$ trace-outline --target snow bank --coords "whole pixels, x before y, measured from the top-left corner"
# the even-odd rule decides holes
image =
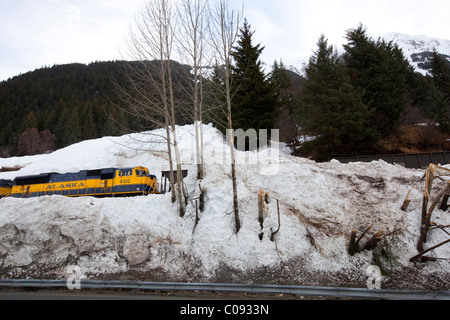
[[[200,183],[206,191],[205,208],[196,226],[195,203],[190,201],[185,218],[180,218],[169,194],[144,197],[112,199],[82,198],[74,199],[56,196],[31,199],[0,199],[0,277],[66,278],[67,266],[79,265],[84,277],[95,278],[170,281],[219,281],[318,285],[365,286],[367,266],[378,263],[386,273],[383,279],[383,287],[402,288],[442,288],[448,279],[449,265],[443,261],[417,265],[408,261],[416,253],[416,246],[420,229],[420,211],[424,185],[420,180],[424,170],[410,170],[383,162],[343,164],[336,161],[320,164],[305,159],[289,156],[285,150],[265,149],[258,152],[239,152],[238,157],[248,161],[237,166],[241,231],[235,235],[230,168],[227,162],[227,147],[220,133],[211,126],[205,126],[205,179]],[[164,150],[164,146],[157,144],[157,135],[164,133],[160,130],[143,134],[86,141],[49,154],[31,157],[0,159],[0,167],[23,166],[19,172],[0,173],[0,179],[11,179],[16,176],[49,172],[67,172],[107,167],[146,165],[156,176],[169,167],[164,152],[142,151],[144,140],[153,140],[152,149]],[[179,142],[184,168],[190,170],[185,184],[192,199],[199,193],[194,154],[193,126],[179,127]],[[363,252],[351,257],[346,251],[352,229],[360,234],[373,223],[372,234],[380,230],[395,233],[380,244],[379,253]],[[260,189],[270,193],[270,199],[262,230],[258,221],[257,194]],[[430,232],[429,246],[444,241],[447,237],[440,229]],[[445,225],[450,225],[448,214],[437,209],[433,219]],[[399,210],[409,189],[413,200],[407,213]],[[280,230],[273,243],[270,239],[271,231],[278,229],[277,198],[280,204]],[[450,248],[444,246],[432,253],[439,257],[450,257]]]

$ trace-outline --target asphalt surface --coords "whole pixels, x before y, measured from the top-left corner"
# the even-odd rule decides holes
[[[139,300],[174,301],[197,301],[202,301],[206,300],[217,301],[224,300],[228,301],[259,300],[309,300],[314,297],[307,297],[288,295],[270,295],[231,293],[192,292],[154,292],[135,290],[76,290],[54,289],[38,289],[6,288],[0,288],[0,300],[93,300]],[[314,300],[323,300],[319,297],[315,297]]]
[[[150,294],[128,293],[95,292],[76,291],[72,292],[66,291],[41,290],[35,291],[28,291],[9,289],[0,291],[0,300],[179,300],[194,299],[194,298],[178,296],[173,296]]]

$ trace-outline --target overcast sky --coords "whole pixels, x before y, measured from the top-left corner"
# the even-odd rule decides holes
[[[124,49],[124,40],[134,15],[139,9],[144,0],[0,0],[0,81],[41,67],[75,62],[86,63],[99,61],[123,59],[119,51]],[[345,30],[356,27],[360,22],[366,26],[370,35],[377,38],[388,32],[396,32],[414,35],[423,35],[450,40],[450,0],[275,0],[245,0],[245,15],[255,31],[254,40],[266,47],[262,58],[269,66],[276,59],[282,59],[287,64],[301,69],[302,65],[316,48],[316,43],[322,32],[334,44],[340,47],[344,42]],[[239,9],[242,5],[242,0],[230,0],[230,4]]]

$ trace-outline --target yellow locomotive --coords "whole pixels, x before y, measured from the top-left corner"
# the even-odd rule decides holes
[[[0,200],[2,197],[6,197],[10,196],[12,188],[12,185],[13,181],[0,179]]]
[[[156,176],[149,174],[149,170],[144,167],[134,167],[132,168],[111,168],[95,170],[86,170],[75,173],[68,173],[64,174],[54,173],[47,173],[38,175],[18,177],[13,181],[11,190],[9,195],[16,198],[26,198],[55,195],[60,195],[70,197],[90,196],[101,197],[132,196],[154,194],[159,193],[159,185]]]

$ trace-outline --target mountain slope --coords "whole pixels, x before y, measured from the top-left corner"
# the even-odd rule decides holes
[[[141,62],[111,61],[107,62],[96,62],[86,65],[77,63],[43,68],[17,76],[7,81],[0,82],[0,156],[7,157],[13,155],[28,155],[32,153],[17,151],[18,142],[27,129],[35,128],[40,132],[48,130],[54,135],[55,145],[53,150],[64,147],[84,140],[98,138],[103,136],[116,135],[149,129],[142,118],[131,116],[118,107],[124,105],[116,85],[125,90],[129,85],[127,78],[130,68],[138,69],[143,67]],[[174,62],[173,68],[179,73],[186,74],[186,66]],[[133,128],[133,130],[124,131],[128,128]]]
[[[397,44],[403,51],[405,56],[415,68],[416,71],[426,75],[430,69],[430,61],[432,52],[435,50],[446,57],[450,63],[450,40],[441,39],[424,36],[419,36],[407,35],[399,33],[387,33],[381,37],[387,41],[392,41]]]

